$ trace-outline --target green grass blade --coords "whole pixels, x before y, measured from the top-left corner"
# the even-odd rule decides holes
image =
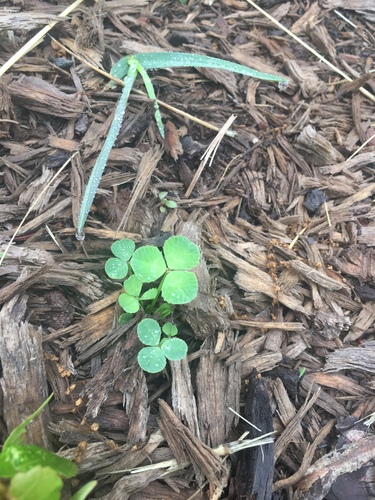
[[[129,70],[124,82],[125,85],[120,99],[116,108],[115,115],[103,147],[96,162],[85,190],[80,209],[78,220],[76,236],[77,240],[84,240],[84,234],[83,229],[93,201],[111,150],[115,142],[121,126],[126,108],[129,95],[137,74],[137,61],[129,60]]]
[[[128,72],[129,68],[128,60],[129,60],[131,56],[126,56],[118,61],[111,69],[110,74],[115,77],[121,80],[125,78]]]
[[[140,63],[138,63],[137,68],[138,71],[142,77],[148,94],[149,98],[154,100],[155,114],[155,119],[160,133],[163,139],[164,137],[164,129],[158,103],[157,102],[155,93],[153,85],[151,80],[146,71]]]
[[[153,69],[179,67],[201,67],[225,70],[260,79],[269,81],[282,82],[287,82],[286,78],[275,75],[260,72],[246,66],[217,58],[202,55],[174,52],[164,52],[156,53],[144,53],[132,56],[143,66],[144,70]]]

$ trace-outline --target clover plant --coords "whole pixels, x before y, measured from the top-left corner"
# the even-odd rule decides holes
[[[45,500],[60,500],[63,484],[62,478],[72,478],[77,474],[78,470],[77,466],[68,460],[59,456],[52,452],[34,445],[26,445],[22,444],[22,438],[26,431],[26,427],[42,410],[52,398],[52,394],[41,406],[38,410],[12,431],[3,446],[0,456],[0,497],[15,500],[28,500],[32,499]],[[96,481],[90,481],[72,496],[72,500],[84,500],[96,485]]]
[[[121,280],[125,278],[123,284],[124,292],[119,295],[119,303],[126,313],[120,317],[123,322],[128,320],[141,309],[148,315],[155,315],[159,321],[165,318],[171,314],[173,305],[179,305],[189,303],[198,295],[198,282],[196,276],[191,270],[197,266],[200,258],[200,252],[197,246],[184,236],[172,236],[165,241],[162,250],[155,246],[149,245],[143,246],[136,249],[134,242],[128,239],[116,241],[112,244],[111,249],[114,256],[108,259],[105,265],[105,271],[110,278]],[[142,369],[150,373],[156,373],[164,369],[167,360],[181,360],[187,354],[187,344],[181,339],[177,338],[177,327],[169,321],[161,326],[156,319],[145,317],[138,324],[137,331],[140,341],[146,346],[138,353],[138,362]]]

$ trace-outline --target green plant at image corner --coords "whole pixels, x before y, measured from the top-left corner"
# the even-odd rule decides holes
[[[111,250],[114,256],[106,260],[105,271],[110,278],[120,280],[125,279],[123,284],[124,292],[119,295],[119,303],[125,312],[120,318],[124,322],[128,321],[136,313],[142,309],[146,315],[153,315],[161,321],[172,313],[172,306],[186,304],[194,300],[198,292],[198,282],[196,276],[191,270],[198,265],[200,257],[199,247],[183,236],[172,236],[165,241],[161,251],[157,246],[147,245],[135,249],[135,243],[128,239],[115,241],[111,246]],[[169,321],[161,326],[155,318],[144,317],[138,324],[137,331],[139,339],[146,347],[142,348],[138,355],[138,363],[143,370],[152,373],[160,372],[166,365],[166,359],[174,361],[183,359],[187,353],[187,343],[176,336],[178,332],[177,327]]]
[[[63,478],[69,479],[75,476],[78,471],[77,466],[68,460],[59,456],[52,452],[34,445],[23,445],[22,440],[27,426],[43,409],[49,402],[53,396],[52,394],[36,411],[22,423],[14,429],[6,440],[0,453],[0,500],[60,500],[63,486]],[[91,481],[82,487],[72,496],[72,500],[85,500],[96,485],[96,481]]]

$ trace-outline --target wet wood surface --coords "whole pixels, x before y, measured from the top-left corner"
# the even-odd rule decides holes
[[[321,2],[258,1],[259,6],[320,54],[320,60],[245,1],[205,0],[183,4],[177,0],[103,0],[91,5],[85,2],[68,18],[62,19],[52,32],[63,48],[48,37],[14,65],[0,80],[0,252],[4,252],[11,237],[18,232],[0,268],[1,439],[36,409],[52,389],[55,399],[29,429],[27,440],[56,450],[79,464],[79,480],[98,479],[92,498],[124,499],[257,498],[353,500],[371,495],[372,462],[375,457],[371,424],[361,428],[357,421],[375,412],[375,242],[374,173],[375,151],[374,8],[372,0],[325,0]],[[199,245],[202,257],[196,272],[199,284],[198,298],[175,312],[181,335],[189,345],[188,357],[156,375],[142,373],[135,360],[140,347],[135,328],[138,318],[120,326],[117,300],[122,285],[107,278],[103,269],[114,238],[129,237],[139,245],[160,241],[168,234],[183,234]],[[106,79],[82,62],[82,58],[107,71],[123,55],[156,51],[182,51],[219,57],[289,78],[289,86],[280,92],[277,85],[219,71],[187,68],[149,72],[159,100],[220,129],[234,113],[231,135],[223,136],[210,164],[200,158],[217,133],[161,105],[167,138],[160,137],[153,116],[153,107],[138,81],[131,95],[122,130],[112,151],[86,225],[84,243],[74,239],[81,196],[111,123],[120,90],[108,88]],[[65,6],[41,1],[30,4],[3,2],[12,12],[0,14],[2,64],[31,37],[30,32],[55,19]],[[225,443],[236,443],[249,427],[238,415],[250,419],[252,438],[274,430],[274,443],[228,455],[217,450]],[[161,214],[158,193],[167,191],[178,207]],[[323,58],[348,76],[347,80],[324,62]],[[64,170],[55,178],[56,171],[66,163]],[[348,481],[356,487],[345,492]],[[12,28],[15,37],[5,35]]]

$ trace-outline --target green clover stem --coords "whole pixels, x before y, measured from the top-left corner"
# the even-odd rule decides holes
[[[161,280],[157,289],[157,292],[155,297],[150,305],[149,309],[150,311],[154,311],[157,301],[161,293],[162,287],[165,279],[168,274],[168,269],[163,276]]]

